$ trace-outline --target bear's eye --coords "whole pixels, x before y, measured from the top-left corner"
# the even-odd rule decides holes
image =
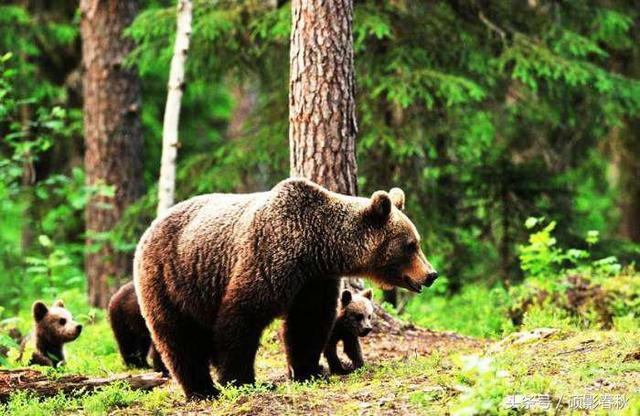
[[[364,315],[362,314],[358,314],[357,313],[356,318],[358,321],[362,321],[364,319]]]
[[[414,241],[406,243],[404,249],[404,251],[408,254],[412,254],[416,252],[418,248],[418,246],[416,242]]]
[[[64,318],[60,318],[58,322],[61,326],[64,326],[66,323],[66,319]]]

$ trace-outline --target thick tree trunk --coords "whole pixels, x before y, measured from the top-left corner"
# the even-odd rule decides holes
[[[190,0],[179,0],[177,14],[177,31],[173,57],[171,63],[168,87],[168,93],[164,116],[162,157],[159,184],[159,198],[157,213],[159,215],[174,204],[177,150],[179,145],[178,136],[178,131],[181,100],[184,88],[185,67],[192,29],[192,4]]]
[[[352,31],[353,0],[293,0],[292,5],[292,27],[290,58],[290,103],[289,130],[291,175],[306,177],[336,192],[353,195],[357,194],[355,144],[357,129],[355,113],[355,88],[353,58]]]
[[[80,24],[84,73],[83,87],[84,107],[85,157],[86,182],[90,187],[102,183],[115,187],[115,196],[96,195],[91,198],[85,211],[88,250],[85,259],[85,266],[88,282],[89,303],[93,306],[106,307],[112,287],[119,287],[119,282],[130,270],[130,255],[116,251],[112,245],[101,241],[101,236],[109,232],[120,219],[125,209],[142,194],[142,133],[140,119],[140,92],[139,81],[135,71],[124,67],[123,61],[134,45],[130,39],[123,37],[123,30],[131,24],[137,12],[137,1],[97,0],[80,0],[81,19]]]
[[[355,83],[352,34],[353,0],[292,0],[292,27],[290,57],[290,73],[289,112],[290,170],[291,176],[305,177],[333,191],[350,195],[357,195],[357,170],[355,150],[355,139],[357,132],[355,109]],[[349,282],[355,288],[361,287],[363,283],[356,279]]]

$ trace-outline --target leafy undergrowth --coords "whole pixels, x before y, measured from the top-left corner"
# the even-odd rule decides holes
[[[548,412],[570,413],[575,395],[590,395],[596,398],[597,406],[591,405],[591,414],[608,414],[603,398],[609,397],[625,404],[621,414],[640,414],[640,363],[637,352],[640,347],[640,333],[632,322],[619,321],[613,330],[583,330],[532,315],[524,324],[523,330],[527,331],[537,324],[557,324],[555,332],[525,342],[522,336],[512,335],[502,342],[484,342],[450,333],[434,332],[409,326],[397,334],[377,333],[365,338],[363,347],[368,365],[352,375],[305,383],[288,382],[285,378],[285,363],[275,324],[265,333],[257,362],[257,378],[265,384],[241,388],[225,388],[217,400],[186,403],[177,385],[173,382],[151,392],[132,391],[125,383],[118,383],[93,393],[39,400],[25,393],[15,393],[8,404],[0,408],[0,414],[31,415],[63,413],[104,414],[168,414],[190,412],[218,414],[350,414],[504,414],[525,413],[524,405],[510,410],[507,404],[510,395],[547,395],[552,406]],[[69,346],[69,365],[50,375],[78,372],[102,376],[126,371],[120,362],[106,322],[102,320],[87,327],[80,340]]]

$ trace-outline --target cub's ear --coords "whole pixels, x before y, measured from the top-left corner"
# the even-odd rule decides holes
[[[361,295],[370,300],[372,299],[372,291],[371,289],[368,289],[361,291],[360,294]]]
[[[341,295],[341,302],[342,306],[346,306],[350,303],[352,299],[352,295],[350,291],[348,290],[344,290]]]
[[[377,191],[372,194],[371,203],[367,209],[367,215],[370,217],[380,221],[385,221],[388,217],[391,211],[391,200],[389,196],[386,192],[382,191]]]
[[[53,306],[63,308],[65,307],[64,302],[60,299],[59,299],[54,302]]]
[[[36,322],[38,322],[42,320],[46,315],[48,313],[48,309],[46,305],[41,301],[37,301],[33,304],[32,309],[33,315]]]
[[[404,211],[405,207],[405,196],[404,192],[399,188],[395,187],[390,190],[389,195],[392,202],[399,210]]]

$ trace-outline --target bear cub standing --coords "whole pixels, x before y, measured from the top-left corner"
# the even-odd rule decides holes
[[[148,368],[147,355],[151,358],[154,370],[166,376],[169,374],[151,340],[151,336],[140,310],[136,296],[133,282],[129,282],[121,287],[112,297],[108,306],[109,320],[122,357],[126,365],[138,368]]]
[[[340,302],[340,307],[332,333],[324,350],[324,355],[329,365],[330,370],[332,374],[347,374],[363,366],[364,364],[361,347],[358,338],[368,335],[372,328],[371,319],[373,312],[372,293],[371,288],[352,295],[349,290],[344,290],[341,295]],[[351,361],[351,367],[346,369],[337,354],[337,344],[342,340],[345,353]]]
[[[49,308],[41,301],[36,301],[33,305],[32,310],[35,323],[35,331],[24,339],[21,344],[21,351],[23,352],[28,342],[34,341],[35,349],[29,363],[31,365],[35,364],[56,367],[64,363],[65,359],[63,347],[65,343],[71,342],[78,338],[82,330],[82,325],[73,320],[71,313],[65,308],[62,300],[58,300]]]

